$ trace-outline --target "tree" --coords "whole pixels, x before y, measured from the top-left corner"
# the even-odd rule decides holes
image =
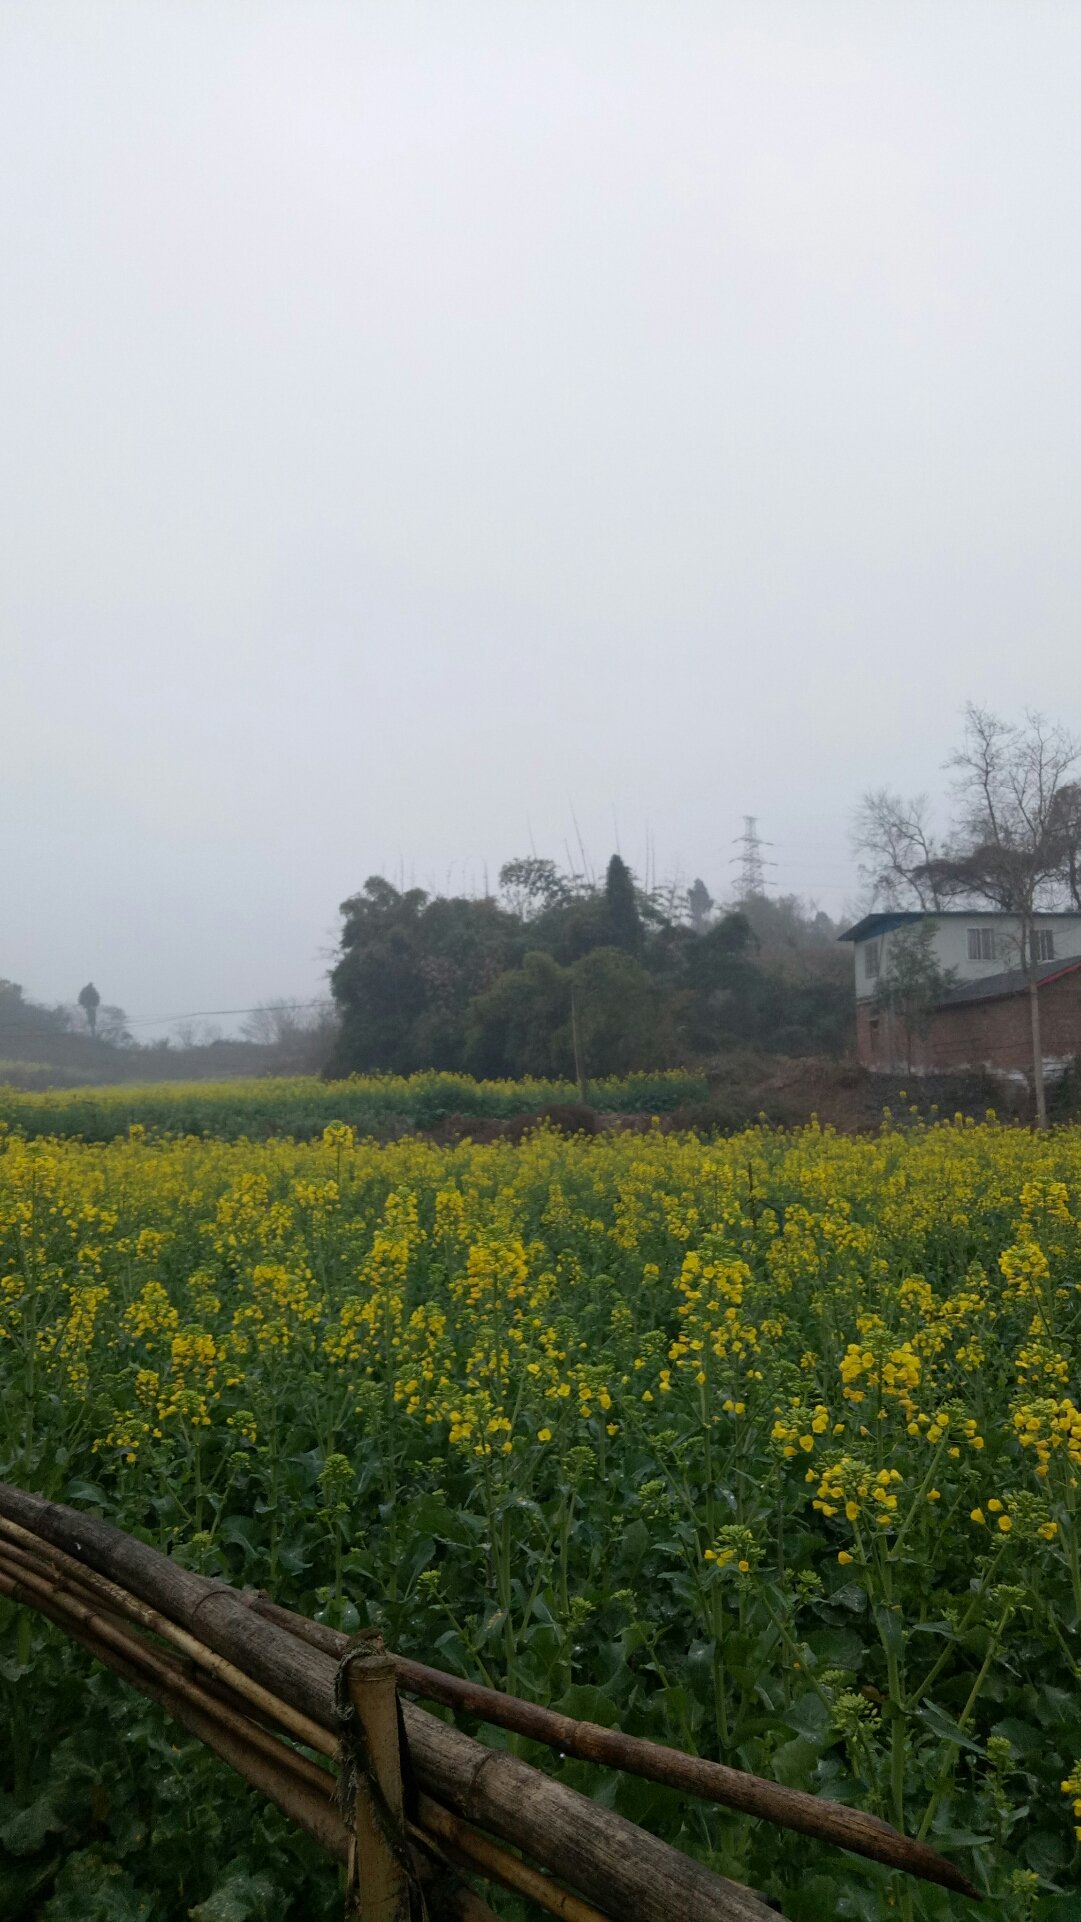
[[[1027,712],[1023,724],[1010,723],[971,702],[965,709],[962,743],[948,765],[955,769],[955,822],[945,845],[937,843],[927,827],[925,802],[904,804],[884,791],[865,797],[857,816],[856,841],[877,863],[870,877],[879,898],[893,906],[909,903],[925,910],[951,902],[1001,911],[1017,921],[1017,964],[1027,977],[1032,1045],[1032,1080],[1037,1126],[1047,1126],[1034,925],[1035,916],[1076,898],[1081,840],[1081,807],[1074,772],[1081,760],[1081,743],[1036,712]]]
[[[97,1012],[97,1033],[102,1042],[113,1047],[128,1046],[133,1045],[133,1038],[128,1027],[128,1019],[124,1010],[117,1006],[104,1003]]]
[[[520,956],[521,923],[489,898],[429,897],[419,888],[401,893],[382,877],[370,877],[361,893],[344,902],[340,955],[330,974],[331,987],[342,1025],[329,1068],[336,1073],[383,1071],[406,1073],[425,1068],[460,1070],[465,1061],[469,1004]]]
[[[858,870],[875,903],[893,908],[914,903],[923,910],[936,909],[942,906],[934,878],[934,865],[941,851],[928,823],[928,803],[926,795],[906,799],[884,788],[866,794],[859,805],[853,827],[853,841],[857,853],[865,857]]]
[[[93,983],[89,981],[81,990],[77,998],[78,1004],[84,1012],[91,1035],[96,1036],[97,1014],[101,999],[100,995]]]
[[[482,1078],[534,1076],[541,1078],[567,1078],[573,1067],[573,1046],[571,1032],[571,976],[551,955],[538,951],[527,952],[519,967],[502,972],[471,1004],[469,1012],[467,1062],[471,1071]]]
[[[551,860],[532,856],[512,860],[503,865],[499,873],[500,888],[506,897],[510,911],[526,922],[547,909],[562,905],[570,898],[571,885]]]
[[[605,894],[610,944],[632,955],[640,953],[643,943],[643,926],[639,910],[634,881],[629,869],[617,852],[611,856],[607,869],[605,883]]]
[[[323,1068],[337,1039],[337,1017],[332,1000],[322,997],[312,1003],[285,998],[261,1004],[250,1013],[241,1026],[244,1038],[274,1055],[274,1070],[285,1073],[316,1073]],[[205,1031],[189,1045],[207,1044],[219,1037]]]
[[[715,904],[704,883],[700,878],[696,878],[687,892],[687,907],[692,927],[696,933],[702,933],[708,925],[710,915]]]
[[[659,992],[645,969],[633,956],[618,948],[597,948],[586,955],[570,969],[574,1013],[579,1031],[580,1061],[575,1068],[583,1078],[618,1075],[659,1066],[673,1059],[674,1045]]]
[[[943,969],[937,961],[935,949],[935,922],[925,919],[894,932],[887,946],[886,961],[875,986],[874,1003],[891,1021],[896,1016],[904,1031],[907,1070],[912,1071],[913,1040],[927,1031],[936,1005],[956,983],[956,971]]]
[[[1027,712],[1023,726],[1008,723],[971,703],[966,709],[963,742],[951,763],[957,771],[958,827],[951,851],[933,865],[939,890],[956,898],[986,903],[1016,917],[1019,927],[1019,964],[1028,976],[1034,1091],[1038,1127],[1047,1126],[1034,925],[1038,910],[1055,908],[1062,898],[1068,848],[1062,825],[1065,791],[1074,784],[1067,779],[1081,758],[1081,744],[1059,726],[1049,725],[1039,713]]]
[[[1073,782],[1060,788],[1050,811],[1052,833],[1058,842],[1061,854],[1061,871],[1071,907],[1081,911],[1081,783]]]

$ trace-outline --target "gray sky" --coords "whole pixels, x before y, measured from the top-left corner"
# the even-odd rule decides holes
[[[573,0],[368,0],[175,0],[6,0],[0,15],[0,717],[0,970],[38,997],[71,999],[87,978],[138,1018],[317,991],[341,900],[372,872],[459,889],[531,847],[560,859],[577,823],[598,867],[614,844],[641,870],[648,828],[659,876],[677,867],[721,892],[745,811],[775,845],[776,882],[838,913],[854,890],[848,816],[868,784],[935,788],[968,695],[1013,714],[1034,703],[1080,730],[1080,8],[1054,0],[847,0]]]

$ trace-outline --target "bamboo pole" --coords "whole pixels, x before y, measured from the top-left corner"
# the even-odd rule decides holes
[[[570,1717],[395,1655],[400,1687],[536,1741],[575,1758],[628,1772],[830,1843],[976,1899],[980,1894],[957,1867],[924,1843],[908,1838],[878,1817],[655,1742]],[[252,1603],[254,1611],[330,1655],[339,1656],[346,1639],[333,1629],[285,1609],[260,1594]]]
[[[70,1606],[72,1598],[61,1591],[49,1596],[35,1592],[20,1576],[0,1569],[0,1593],[34,1608],[137,1691],[164,1708],[168,1714],[309,1835],[336,1860],[346,1865],[352,1836],[336,1809],[335,1778],[237,1712],[231,1705],[189,1679],[178,1659],[151,1648],[136,1636],[115,1632],[107,1642]],[[440,1892],[456,1922],[499,1922],[488,1905],[463,1883]],[[439,1844],[418,1827],[414,1838],[439,1860]]]
[[[131,1648],[122,1646],[128,1638],[113,1634],[108,1640],[70,1606],[70,1598],[37,1594],[21,1577],[0,1571],[0,1592],[35,1608],[139,1692],[166,1708],[170,1715],[340,1862],[346,1861],[348,1833],[334,1805],[320,1788],[282,1764],[281,1757],[255,1745],[241,1718],[230,1715],[224,1704],[199,1700],[200,1690],[184,1684],[186,1677],[164,1675],[131,1637]],[[293,1753],[274,1743],[282,1756]]]
[[[404,1846],[404,1797],[399,1746],[398,1709],[394,1662],[380,1645],[367,1653],[358,1653],[349,1661],[347,1676],[349,1695],[360,1734],[354,1812],[354,1845],[350,1856],[349,1885],[359,1922],[409,1922],[409,1876]]]
[[[606,1906],[624,1922],[672,1922],[673,1917],[694,1916],[696,1922],[772,1922],[773,1913],[757,1896],[690,1859],[646,1831],[503,1752],[491,1750],[407,1702],[403,1714],[416,1780],[422,1790],[545,1866],[556,1867],[562,1880],[590,1901]],[[327,1730],[335,1727],[334,1661],[258,1615],[228,1585],[202,1578],[103,1522],[0,1483],[0,1511],[156,1607],[270,1692]]]
[[[138,1638],[116,1633],[113,1621],[108,1641],[92,1635],[87,1624],[94,1611],[70,1605],[81,1601],[78,1582],[66,1571],[80,1566],[47,1543],[39,1543],[47,1565],[64,1564],[64,1569],[41,1581],[43,1564],[24,1548],[2,1538],[9,1532],[17,1532],[25,1543],[39,1540],[27,1531],[0,1522],[0,1592],[7,1592],[27,1605],[37,1607],[75,1634],[74,1623],[83,1630],[82,1638],[107,1665],[112,1661],[110,1649],[116,1651],[118,1672],[134,1663],[159,1681],[160,1687],[193,1705],[196,1712],[216,1712],[234,1732],[241,1731],[278,1767],[285,1763],[323,1798],[334,1795],[335,1779],[263,1730],[263,1725],[278,1727],[291,1718],[285,1704],[277,1702],[274,1714],[267,1711],[265,1691],[255,1691],[257,1701],[244,1700],[245,1717],[214,1691],[235,1697],[237,1691],[226,1688],[218,1672],[206,1677],[201,1687],[191,1682],[180,1663]],[[468,1865],[517,1890],[526,1886],[523,1878],[534,1878],[537,1888],[534,1899],[559,1917],[569,1912],[545,1895],[551,1888],[559,1898],[565,1894],[541,1874],[444,1810],[438,1811],[443,1823],[454,1822],[461,1852]],[[123,1594],[114,1585],[86,1570],[87,1576],[110,1600]],[[20,1575],[29,1578],[4,1584],[5,1572]],[[156,1613],[138,1604],[137,1619]],[[438,1810],[439,1805],[425,1797],[425,1808]]]
[[[57,1567],[57,1584],[72,1591],[79,1586],[95,1597],[109,1613],[131,1619],[181,1650],[191,1661],[263,1712],[305,1745],[334,1758],[337,1754],[337,1741],[324,1728],[254,1682],[245,1672],[222,1658],[197,1637],[186,1632],[158,1610],[132,1596],[127,1590],[54,1548],[47,1551]],[[0,1545],[4,1534],[14,1531],[9,1523],[0,1523]],[[22,1543],[12,1545],[11,1553],[16,1553]],[[29,1531],[18,1531],[24,1538]]]
[[[425,1830],[438,1837],[452,1858],[534,1902],[562,1922],[610,1922],[608,1918],[597,1909],[518,1857],[512,1856],[426,1795],[418,1797],[418,1820]]]

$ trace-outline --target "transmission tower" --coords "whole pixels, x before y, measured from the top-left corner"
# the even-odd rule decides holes
[[[752,896],[762,896],[765,892],[765,868],[777,865],[763,856],[762,849],[773,844],[761,840],[758,833],[756,817],[744,816],[744,835],[734,838],[734,843],[742,851],[732,858],[731,864],[740,868],[739,899],[746,899]]]

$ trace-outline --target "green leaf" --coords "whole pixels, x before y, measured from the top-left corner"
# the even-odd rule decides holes
[[[231,1515],[223,1518],[219,1525],[217,1533],[219,1542],[227,1546],[240,1546],[253,1561],[260,1552],[254,1539],[252,1519],[246,1516]]]
[[[900,1607],[889,1607],[883,1604],[876,1604],[873,1611],[875,1623],[887,1653],[898,1660],[903,1656],[905,1639],[904,1620]]]
[[[826,1735],[829,1724],[829,1714],[826,1704],[819,1695],[813,1691],[808,1691],[778,1718],[782,1725],[794,1729],[796,1733],[812,1740],[822,1740]]]
[[[957,1747],[982,1756],[985,1752],[983,1745],[971,1738],[946,1712],[933,1702],[926,1702],[917,1712],[918,1718],[933,1734]]]
[[[272,1914],[280,1911],[280,1893],[267,1876],[233,1872],[207,1899],[189,1911],[191,1922],[268,1922]]]
[[[66,1503],[84,1506],[96,1506],[106,1510],[109,1505],[109,1498],[103,1489],[91,1480],[76,1478],[67,1483],[63,1498]]]
[[[410,1528],[435,1538],[439,1543],[464,1547],[473,1546],[484,1527],[483,1519],[451,1510],[431,1494],[423,1495],[410,1506],[407,1517]]]
[[[118,1864],[104,1860],[96,1851],[88,1849],[69,1856],[61,1867],[55,1893],[40,1912],[42,1922],[148,1922],[152,1912],[149,1897],[141,1894],[133,1881]]]
[[[820,1668],[834,1667],[852,1671],[857,1670],[864,1655],[864,1643],[856,1631],[849,1628],[816,1630],[807,1635],[806,1640]]]
[[[863,1613],[867,1607],[867,1595],[861,1584],[849,1582],[831,1592],[828,1598],[828,1606],[841,1608],[853,1613]]]
[[[1025,1837],[1021,1845],[1021,1851],[1028,1866],[1037,1872],[1044,1880],[1053,1881],[1067,1869],[1073,1853],[1072,1846],[1064,1831],[1037,1830]]]
[[[775,1780],[785,1786],[804,1789],[809,1788],[812,1774],[819,1757],[819,1750],[815,1743],[803,1735],[797,1735],[777,1749],[770,1759],[770,1767]]]
[[[0,1829],[0,1844],[14,1856],[30,1855],[40,1849],[49,1835],[61,1833],[67,1825],[56,1805],[53,1789],[48,1788],[27,1806],[8,1818]]]
[[[1008,1740],[1021,1758],[1038,1755],[1046,1745],[1046,1734],[1033,1725],[1017,1718],[1007,1717],[995,1723],[990,1732]]]

